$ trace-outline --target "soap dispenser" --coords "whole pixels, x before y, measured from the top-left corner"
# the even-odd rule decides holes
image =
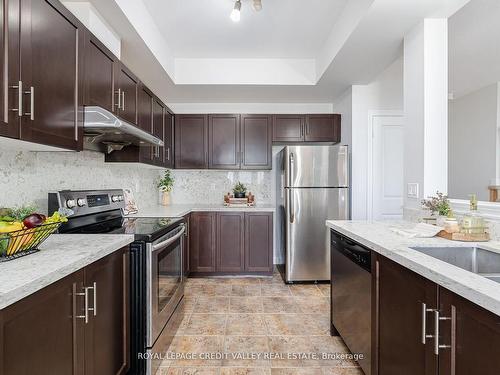
[[[472,194],[470,197],[470,210],[465,216],[462,221],[462,232],[468,234],[480,234],[485,233],[486,226],[483,218],[479,216],[478,211],[478,202],[476,194]]]

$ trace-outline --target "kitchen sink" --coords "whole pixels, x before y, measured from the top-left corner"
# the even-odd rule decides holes
[[[483,249],[479,247],[467,247],[411,247],[412,249],[453,265],[468,271],[472,272],[496,282],[500,283],[500,253],[495,252]]]

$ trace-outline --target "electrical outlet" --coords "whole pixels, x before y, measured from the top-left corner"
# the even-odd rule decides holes
[[[419,184],[417,183],[408,183],[407,186],[407,197],[410,198],[419,198]]]

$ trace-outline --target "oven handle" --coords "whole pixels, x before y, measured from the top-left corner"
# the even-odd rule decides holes
[[[181,224],[182,228],[176,235],[166,240],[152,246],[152,251],[154,252],[158,250],[162,249],[174,242],[178,239],[184,234],[185,230],[185,226]]]

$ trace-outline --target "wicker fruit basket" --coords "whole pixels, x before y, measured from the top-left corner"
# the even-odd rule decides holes
[[[39,250],[39,246],[53,233],[58,229],[61,224],[60,222],[44,224],[34,228],[20,230],[7,233],[0,233],[0,262],[12,260],[22,256],[30,254]]]

